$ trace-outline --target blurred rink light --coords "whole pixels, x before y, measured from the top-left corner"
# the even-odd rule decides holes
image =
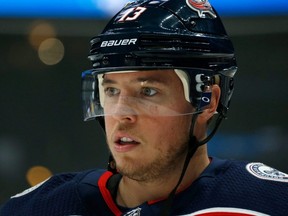
[[[28,182],[30,186],[34,186],[42,182],[52,176],[52,172],[47,168],[43,166],[34,166],[29,169],[26,174],[26,179]]]
[[[57,32],[56,31],[55,27],[50,23],[46,21],[42,21],[38,20],[38,21],[33,22],[28,31],[28,36],[29,44],[38,52],[38,56],[41,61],[42,62],[47,65],[54,65],[58,63],[63,59],[64,55],[64,46],[62,42],[58,39],[56,37]]]
[[[55,38],[56,36],[56,31],[53,25],[52,26],[49,22],[41,21],[35,21],[37,22],[33,22],[28,33],[28,39],[31,46],[37,51],[41,43],[45,40],[49,38]]]
[[[56,38],[49,38],[43,41],[42,41],[38,49],[38,55],[40,59],[44,64],[49,65],[54,65],[58,63],[63,59],[65,50],[64,47],[63,43],[58,39]]]

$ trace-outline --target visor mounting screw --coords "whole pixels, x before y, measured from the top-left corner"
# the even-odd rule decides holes
[[[104,57],[102,60],[102,64],[105,66],[109,65],[109,58],[108,57]]]
[[[195,27],[196,26],[196,22],[195,21],[191,21],[190,23],[192,27]]]
[[[193,18],[189,20],[188,23],[188,24],[190,28],[191,29],[195,28],[197,23],[196,22]]]
[[[125,57],[124,61],[125,65],[126,65],[130,66],[135,65],[135,61],[131,55],[125,55]]]

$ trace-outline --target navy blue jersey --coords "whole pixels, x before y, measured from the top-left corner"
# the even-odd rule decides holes
[[[288,216],[288,175],[261,163],[251,163],[218,159],[213,157],[210,164],[193,184],[186,189],[175,196],[171,210],[171,215],[223,216],[227,215],[232,216],[271,215],[284,216]],[[149,201],[132,209],[120,207],[115,203],[115,196],[120,178],[110,172],[103,170],[91,170],[86,172],[61,174],[52,177],[46,181],[21,193],[14,196],[4,205],[0,211],[1,216],[96,216],[123,215],[127,216],[146,215],[159,215],[163,205],[165,204],[166,199]]]

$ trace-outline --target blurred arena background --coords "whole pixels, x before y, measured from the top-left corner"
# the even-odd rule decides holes
[[[108,154],[101,129],[95,121],[84,123],[82,119],[81,96],[81,72],[92,67],[87,58],[90,38],[100,33],[110,17],[128,1],[122,0],[65,0],[61,1],[51,0],[34,1],[24,0],[0,1],[0,167],[0,205],[11,196],[33,185],[52,174],[101,167],[105,168]],[[210,154],[219,157],[258,161],[261,161],[288,173],[288,86],[288,2],[284,0],[273,1],[223,0],[210,0],[222,17],[226,28],[234,43],[238,60],[239,70],[236,76],[236,87],[232,102],[228,120],[224,121],[218,133],[209,144]]]

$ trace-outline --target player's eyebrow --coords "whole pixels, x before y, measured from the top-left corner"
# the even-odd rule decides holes
[[[138,82],[150,84],[162,84],[162,85],[166,83],[165,79],[154,76],[148,76],[146,77],[138,77],[136,80],[136,82]]]
[[[104,76],[101,84],[103,85],[108,84],[115,84],[118,83],[114,80],[105,78],[105,76]]]
[[[155,84],[163,85],[167,83],[166,79],[160,78],[156,76],[144,76],[142,77],[137,77],[137,78],[130,81],[132,83]],[[107,78],[105,75],[103,78],[102,85],[109,84],[116,84],[118,83],[116,79],[115,80],[113,79]]]

